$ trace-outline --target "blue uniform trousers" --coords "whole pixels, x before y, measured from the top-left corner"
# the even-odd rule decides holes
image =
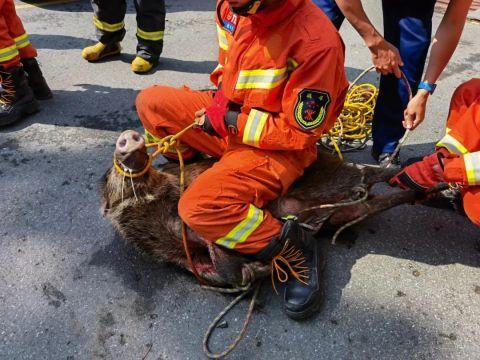
[[[432,26],[432,19],[436,0],[382,0],[384,31],[384,38],[397,47],[404,63],[402,70],[408,79],[414,94],[421,80],[431,38]],[[405,132],[402,123],[404,110],[408,102],[408,92],[402,80],[397,79],[394,75],[380,76],[380,92],[374,114],[372,135],[373,139],[373,147],[372,152],[377,155],[381,153],[392,153]],[[323,10],[337,28],[339,29],[344,19],[343,15],[334,0],[311,0]]]

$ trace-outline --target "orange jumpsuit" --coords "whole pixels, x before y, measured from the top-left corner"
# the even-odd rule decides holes
[[[8,68],[20,65],[20,58],[29,58],[36,57],[37,53],[34,47],[30,43],[28,36],[19,17],[16,14],[14,2],[13,0],[0,0],[0,67]]]
[[[475,78],[459,86],[454,93],[452,97],[447,124],[446,135],[437,143],[437,147],[445,147],[449,152],[460,155],[452,159],[444,159],[444,173],[445,179],[449,182],[459,184],[462,189],[463,203],[465,211],[470,220],[478,226],[480,226],[480,78]]]
[[[190,130],[180,140],[190,148],[181,150],[190,155],[192,148],[221,159],[199,177],[188,188],[179,202],[179,214],[189,227],[208,241],[247,254],[256,253],[264,248],[272,238],[279,235],[282,224],[263,208],[268,203],[287,191],[290,186],[316,158],[316,142],[320,135],[331,127],[342,108],[348,84],[344,70],[344,47],[339,35],[326,16],[309,0],[285,0],[278,6],[266,9],[248,17],[239,17],[231,12],[227,2],[219,1],[217,8],[217,29],[219,45],[219,64],[211,76],[213,83],[221,87],[225,95],[239,112],[237,133],[231,133],[224,139],[211,136],[199,130]],[[146,131],[157,137],[176,133],[193,122],[195,112],[212,104],[213,93],[157,86],[142,91],[137,98],[137,111]]]

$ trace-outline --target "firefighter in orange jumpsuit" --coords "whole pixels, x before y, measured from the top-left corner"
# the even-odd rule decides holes
[[[447,125],[446,134],[437,144],[436,152],[406,167],[390,180],[390,184],[405,189],[413,189],[423,193],[441,183],[450,183],[459,188],[463,202],[463,209],[470,220],[480,227],[480,78],[475,78],[459,86],[454,93],[451,102]]]
[[[211,75],[211,80],[219,90],[206,92],[157,86],[142,90],[136,103],[139,116],[147,132],[157,138],[176,133],[197,119],[200,131],[191,130],[182,137],[182,151],[185,156],[192,156],[197,151],[219,158],[218,162],[198,177],[188,188],[179,202],[179,214],[188,226],[208,241],[262,261],[270,261],[282,276],[279,263],[290,263],[291,276],[279,277],[287,284],[284,288],[285,310],[290,317],[297,319],[308,317],[318,308],[322,301],[321,274],[324,261],[313,237],[299,225],[294,218],[282,223],[264,209],[265,205],[287,191],[290,186],[316,158],[316,142],[321,134],[331,128],[343,105],[348,84],[344,73],[344,46],[338,33],[323,13],[308,0],[268,0],[260,1],[238,0],[220,0],[217,5],[217,28],[219,47],[219,64]]]
[[[51,98],[52,94],[42,74],[38,64],[35,58],[37,54],[36,50],[31,44],[21,21],[15,12],[14,0],[0,0],[0,113],[0,126],[12,124],[27,115],[36,112],[38,108],[38,104],[35,98],[42,100]],[[28,78],[24,75],[26,71]]]

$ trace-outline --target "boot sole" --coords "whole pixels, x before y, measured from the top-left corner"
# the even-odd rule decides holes
[[[0,126],[7,126],[19,121],[24,118],[35,113],[39,111],[39,106],[38,102],[34,99],[33,100],[26,104],[24,109],[23,109],[22,113],[15,117],[7,121],[3,120],[0,119]]]
[[[319,311],[324,302],[325,296],[325,292],[322,286],[320,290],[320,295],[318,295],[317,300],[307,308],[302,311],[292,311],[287,308],[283,308],[288,317],[294,320],[299,321],[306,320],[313,317],[314,315],[318,314]],[[323,279],[324,270],[326,266],[326,260],[325,256],[322,251],[320,262],[321,262],[320,271],[320,275],[319,277]]]

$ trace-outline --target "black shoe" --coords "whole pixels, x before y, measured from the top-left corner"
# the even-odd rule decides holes
[[[38,104],[31,89],[28,85],[24,70],[20,65],[9,69],[0,69],[0,126],[5,126],[18,121],[24,117],[34,113],[38,111]]]
[[[28,84],[32,89],[35,97],[39,100],[46,100],[52,98],[53,95],[42,73],[38,63],[35,58],[29,58],[27,59],[22,59],[21,61],[23,65],[24,70],[27,74],[28,78]]]
[[[276,271],[278,276],[281,281],[286,281],[284,292],[284,308],[287,315],[294,320],[302,320],[310,317],[318,311],[324,300],[324,293],[321,280],[323,271],[325,264],[325,259],[320,251],[318,243],[308,231],[304,230],[296,220],[287,220],[283,227],[280,237],[271,241],[269,245],[256,256],[261,260],[272,259],[272,269],[281,269]],[[286,280],[285,274],[288,274],[288,280]]]

